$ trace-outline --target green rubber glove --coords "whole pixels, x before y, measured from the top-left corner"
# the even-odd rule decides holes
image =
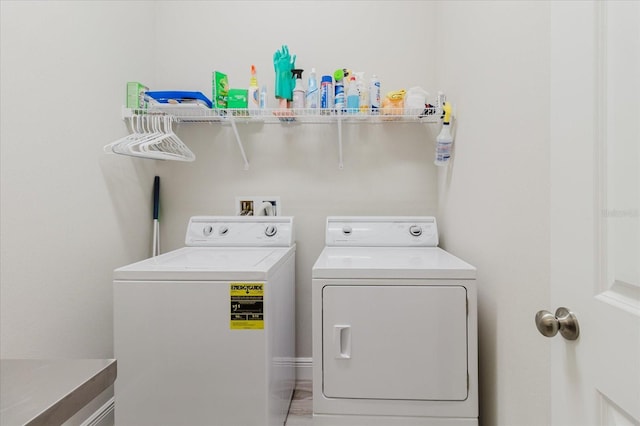
[[[295,84],[295,80],[291,71],[295,68],[296,55],[290,56],[287,45],[283,45],[281,50],[275,52],[273,58],[275,74],[275,94],[276,98],[291,100],[293,99],[293,89]]]

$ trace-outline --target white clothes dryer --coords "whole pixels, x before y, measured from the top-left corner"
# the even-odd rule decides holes
[[[313,393],[314,425],[372,426],[377,425],[469,426],[478,424],[477,309],[476,271],[474,267],[438,247],[437,225],[434,217],[328,217],[326,225],[326,245],[312,269]]]
[[[114,322],[115,356],[118,362],[118,375],[115,385],[115,424],[123,426],[163,425],[262,426],[280,426],[284,424],[295,384],[295,299],[294,295],[295,249],[292,217],[211,217],[191,217],[186,234],[186,247],[114,270]]]

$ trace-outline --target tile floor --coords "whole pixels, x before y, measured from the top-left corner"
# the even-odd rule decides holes
[[[297,382],[293,397],[285,425],[288,426],[312,426],[312,383],[308,380],[303,380]]]

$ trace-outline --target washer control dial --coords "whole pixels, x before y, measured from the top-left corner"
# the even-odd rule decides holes
[[[345,225],[342,229],[342,233],[347,236],[351,235],[353,231],[351,226]]]
[[[221,236],[223,236],[227,234],[229,230],[228,226],[224,225],[219,228],[218,233]]]
[[[410,225],[409,231],[411,235],[417,237],[421,235],[422,235],[423,231],[421,227],[417,225],[412,225],[411,227]]]
[[[213,232],[213,226],[211,225],[205,225],[203,228],[203,235],[207,237],[210,236]]]
[[[265,230],[265,235],[268,237],[272,237],[276,235],[277,231],[277,227],[274,225],[268,225]]]

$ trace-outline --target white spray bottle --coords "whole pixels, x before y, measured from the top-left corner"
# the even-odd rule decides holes
[[[443,106],[444,118],[442,128],[436,139],[436,147],[435,160],[434,162],[436,166],[446,166],[450,158],[453,141],[453,137],[450,130],[451,108],[450,104],[444,101]]]

